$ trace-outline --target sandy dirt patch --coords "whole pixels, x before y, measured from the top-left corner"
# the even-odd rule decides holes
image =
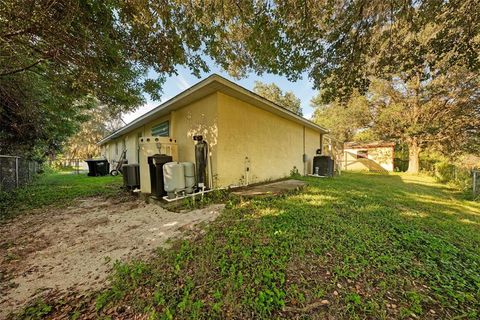
[[[9,313],[21,307],[37,296],[51,290],[97,290],[103,287],[109,271],[116,260],[126,260],[145,257],[151,254],[155,248],[166,245],[168,239],[180,237],[188,230],[196,229],[200,223],[214,220],[223,209],[223,205],[213,205],[206,208],[180,213],[171,212],[156,205],[148,204],[139,200],[121,201],[113,199],[90,198],[76,202],[66,209],[48,210],[20,216],[0,225],[0,320]]]

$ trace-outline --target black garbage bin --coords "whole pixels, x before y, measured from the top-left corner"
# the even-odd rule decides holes
[[[147,158],[150,173],[151,189],[151,194],[159,198],[167,194],[164,190],[163,169],[163,164],[174,161],[172,157],[164,154],[156,154]]]
[[[88,163],[87,164],[89,169],[88,176],[101,176],[108,175],[109,173],[109,165],[108,160],[101,160],[89,159],[84,161]]]
[[[97,160],[96,163],[97,171],[98,175],[103,176],[108,175],[110,170],[109,171],[110,166],[108,160]]]

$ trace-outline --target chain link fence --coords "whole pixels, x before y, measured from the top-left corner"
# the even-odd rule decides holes
[[[12,156],[0,155],[0,191],[9,191],[14,189],[25,185],[32,181],[34,177],[39,171],[41,167],[39,163],[35,161],[30,160],[17,156]]]

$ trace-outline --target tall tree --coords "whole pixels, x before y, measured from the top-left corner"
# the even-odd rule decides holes
[[[475,73],[469,73],[463,69],[457,70],[451,69],[448,74],[432,78],[423,78],[419,75],[411,78],[398,76],[392,81],[375,79],[370,86],[369,96],[373,117],[373,130],[378,134],[388,139],[398,139],[408,145],[409,153],[409,172],[416,174],[419,170],[419,153],[425,148],[435,149],[452,158],[463,152],[470,152],[479,153],[480,139],[480,77]]]
[[[259,81],[255,81],[253,91],[257,94],[285,108],[299,115],[302,115],[301,103],[299,98],[291,91],[283,92],[275,83],[267,84]]]
[[[79,123],[86,119],[81,113],[92,106],[87,98],[79,102],[67,95],[63,94],[62,90],[40,75],[33,73],[21,73],[7,80],[0,79],[0,154],[31,154],[37,156],[59,149],[63,141],[76,132]]]
[[[79,121],[85,120],[83,108],[93,107],[79,103],[88,96],[96,97],[114,115],[120,112],[134,109],[144,101],[142,93],[149,93],[155,100],[161,93],[160,88],[167,75],[175,73],[177,65],[188,66],[197,76],[201,70],[207,70],[206,65],[201,58],[201,44],[199,34],[207,35],[206,31],[197,30],[191,20],[192,15],[184,12],[189,9],[176,0],[165,3],[150,2],[68,0],[39,1],[31,0],[8,0],[0,2],[0,120],[2,125],[0,129],[0,153],[27,152],[36,146],[46,152],[57,147],[70,135],[76,131]],[[156,71],[159,77],[153,78],[147,77],[150,71]],[[44,125],[46,120],[50,128],[46,129]]]
[[[68,138],[65,142],[62,149],[62,155],[68,159],[86,159],[96,157],[100,155],[100,149],[97,143],[104,137],[122,127],[124,123],[119,116],[115,118],[112,117],[107,107],[98,105],[93,109],[85,110],[85,115],[88,119],[80,127],[75,134]]]
[[[451,159],[465,153],[476,154],[480,153],[480,77],[476,74],[462,69],[456,70],[452,68],[448,74],[428,78],[428,73],[411,78],[398,76],[391,81],[372,78],[369,89],[364,96],[354,95],[347,102],[324,104],[320,94],[312,100],[312,104],[316,109],[314,113],[314,121],[331,129],[334,137],[341,141],[362,139],[366,136],[397,141],[408,146],[409,158],[408,172],[415,173],[419,172],[419,156],[422,150],[436,150]]]
[[[320,93],[313,97],[310,103],[314,110],[312,120],[317,123],[329,129],[332,136],[337,140],[341,142],[352,141],[360,129],[365,129],[371,122],[372,118],[370,113],[368,100],[363,96],[357,93],[352,96],[350,100],[346,102],[337,101],[330,103],[325,103]]]

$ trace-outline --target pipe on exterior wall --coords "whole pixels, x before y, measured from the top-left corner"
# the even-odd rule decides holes
[[[171,111],[170,114],[169,132],[169,137],[176,137],[175,132],[176,120],[175,116],[176,112],[175,111]]]
[[[250,164],[250,160],[248,156],[246,156],[245,159],[245,173],[244,171],[245,180],[244,182],[247,187],[249,184]]]
[[[307,161],[305,152],[306,150],[306,128],[307,127],[303,126],[303,153],[302,157],[303,163],[303,174],[305,177],[306,173],[306,163]]]
[[[209,175],[208,180],[209,184],[209,188],[212,189],[214,188],[213,177],[213,171],[212,156],[210,151],[209,153],[209,159],[208,163],[209,167]]]
[[[319,144],[320,146],[321,154],[323,154],[323,135],[324,134],[320,133],[320,139]]]

